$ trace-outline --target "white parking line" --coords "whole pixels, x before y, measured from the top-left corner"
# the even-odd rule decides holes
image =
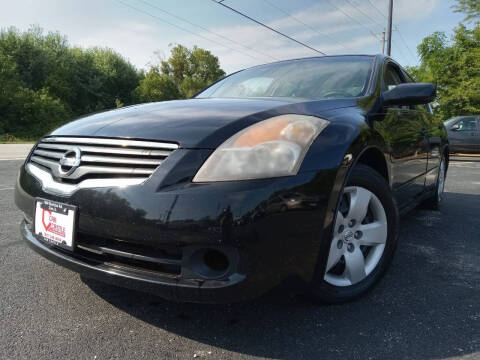
[[[5,161],[20,160],[25,160],[25,157],[21,157],[17,158],[14,158],[0,159],[0,161]]]
[[[0,188],[0,191],[7,190],[12,190],[15,188],[13,187],[9,187],[7,188]]]

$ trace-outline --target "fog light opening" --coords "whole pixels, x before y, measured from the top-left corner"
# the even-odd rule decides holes
[[[212,270],[217,273],[224,273],[228,269],[229,265],[229,260],[225,254],[217,250],[208,250],[204,253],[203,260],[206,266]]]
[[[184,266],[186,270],[204,279],[211,280],[220,279],[226,276],[231,270],[232,263],[228,252],[218,249],[206,247],[208,248],[199,248],[192,252]]]

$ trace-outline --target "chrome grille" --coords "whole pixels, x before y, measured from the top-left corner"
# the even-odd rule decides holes
[[[45,137],[36,146],[27,165],[27,169],[34,170],[29,172],[38,178],[40,174],[44,178],[50,175],[51,179],[44,180],[51,183],[79,185],[86,187],[98,186],[100,180],[115,179],[124,181],[116,182],[120,184],[140,183],[147,179],[155,170],[178,146],[177,144],[135,140],[96,138],[68,137]],[[41,174],[42,170],[49,174]]]

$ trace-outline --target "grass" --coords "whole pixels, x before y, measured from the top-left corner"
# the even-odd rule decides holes
[[[10,134],[1,134],[0,137],[0,143],[6,144],[25,143],[32,143],[36,142],[30,139],[19,138]]]

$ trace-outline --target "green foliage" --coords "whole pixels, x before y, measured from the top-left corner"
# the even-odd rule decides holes
[[[0,105],[1,112],[0,123],[0,134],[7,134],[25,139],[34,139],[39,137],[49,131],[52,127],[56,127],[64,123],[70,114],[60,100],[50,96],[46,89],[41,89],[36,91],[25,87],[16,87],[9,95],[8,101],[3,101]]]
[[[158,67],[152,67],[150,70],[140,82],[140,84],[135,91],[135,94],[140,102],[149,102],[179,99],[181,96],[179,91],[172,78],[167,75],[161,73]]]
[[[170,58],[161,62],[159,66],[154,66],[145,74],[134,94],[139,102],[146,102],[190,98],[196,93],[225,75],[225,73],[220,67],[218,58],[212,55],[209,51],[195,47],[191,50],[181,45],[178,45],[172,48]]]
[[[14,95],[13,102],[15,113],[15,118],[10,118],[11,121],[6,123],[7,129],[7,133],[23,138],[37,138],[43,135],[47,131],[64,123],[69,116],[69,112],[59,99],[53,98],[46,89],[41,89],[37,91],[26,88],[20,88]]]
[[[119,103],[132,104],[134,99],[132,93],[138,84],[140,76],[133,66],[112,50],[98,48],[86,50],[70,47],[66,39],[57,33],[44,34],[40,28],[34,27],[23,33],[14,28],[0,31],[0,114],[0,134],[6,133],[27,138],[36,138],[69,120],[73,117],[92,112],[116,107]]]
[[[457,0],[457,5],[453,6],[455,12],[458,12],[466,14],[466,16],[465,20],[467,21],[472,20],[476,20],[480,19],[480,1],[478,0]]]
[[[1,135],[0,136],[0,144],[5,143],[24,143],[29,142],[28,140],[19,138],[9,134],[3,134]]]
[[[208,51],[195,46],[192,51],[181,45],[177,45],[172,49],[170,58],[166,61],[162,61],[160,69],[161,73],[170,77],[179,90],[180,93],[183,98],[188,98],[225,75],[225,73],[221,68],[217,57],[213,55]]]
[[[111,49],[94,48],[86,52],[92,57],[93,67],[98,71],[97,76],[99,86],[96,90],[100,97],[100,101],[99,107],[102,107],[104,103],[112,105],[109,106],[115,106],[117,98],[120,102],[131,105],[133,101],[132,92],[138,85],[139,79],[139,75],[134,66],[129,63]]]
[[[195,93],[226,74],[220,68],[218,59],[208,51],[195,47],[191,50],[179,45],[173,48],[169,59],[145,72],[136,70],[135,67],[114,51],[107,48],[84,49],[70,46],[66,38],[57,33],[44,34],[41,28],[33,27],[24,33],[14,28],[0,31],[0,136],[10,138],[21,137],[25,139],[35,139],[76,117],[93,112],[120,107],[138,102],[160,101],[191,97]]]
[[[3,54],[0,52],[0,114],[0,119],[3,113],[2,109],[9,105],[10,101],[10,96],[20,87],[22,83],[18,74],[16,70],[16,65],[12,57],[8,55]],[[2,129],[2,124],[0,121],[0,134]]]
[[[417,48],[421,57],[421,64],[416,68],[410,68],[410,72],[417,81],[432,82],[437,85],[437,103],[435,104],[436,112],[446,120],[451,117],[461,115],[480,114],[480,23],[470,30],[462,25],[455,29],[454,35],[449,39],[443,32],[437,32],[425,38]]]

